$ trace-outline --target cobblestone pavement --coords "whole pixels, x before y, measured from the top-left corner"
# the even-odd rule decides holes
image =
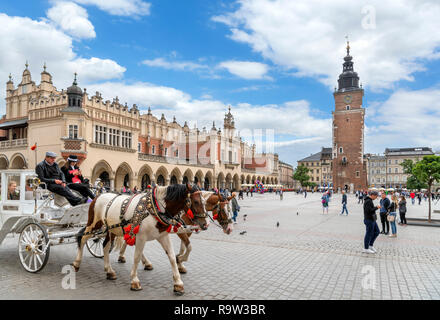
[[[17,236],[7,238],[0,248],[0,299],[265,299],[440,299],[440,228],[416,226],[398,227],[398,238],[390,238],[380,235],[375,245],[379,252],[374,255],[361,254],[364,231],[362,207],[353,196],[349,195],[348,216],[340,216],[340,195],[336,195],[331,201],[329,215],[322,215],[320,194],[309,194],[307,198],[291,193],[285,193],[283,202],[275,194],[255,195],[240,201],[241,210],[232,235],[226,235],[212,224],[208,231],[195,235],[191,238],[193,250],[186,266],[189,272],[181,276],[185,286],[185,296],[175,297],[172,291],[172,275],[168,259],[157,242],[148,242],[144,252],[154,265],[154,271],[139,270],[138,275],[144,290],[138,292],[129,291],[131,263],[134,251],[131,247],[126,252],[127,264],[116,263],[118,253],[112,252],[111,257],[118,279],[114,281],[106,280],[102,259],[93,258],[87,251],[80,270],[76,275],[76,290],[62,290],[63,267],[73,261],[76,251],[75,245],[53,247],[49,261],[44,270],[37,274],[27,273],[20,265],[17,253]],[[408,204],[408,217],[425,215],[427,203],[423,202],[421,206]],[[179,238],[172,236],[175,252],[179,247]],[[247,214],[247,220],[243,221],[243,214]]]

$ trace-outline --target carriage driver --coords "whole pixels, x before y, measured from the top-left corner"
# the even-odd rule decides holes
[[[42,182],[46,183],[49,190],[66,198],[73,207],[84,202],[87,199],[82,199],[74,195],[71,191],[66,185],[65,177],[63,173],[60,169],[57,163],[55,163],[56,153],[52,152],[47,152],[44,160],[36,166],[36,172],[39,178]]]
[[[67,184],[70,189],[78,191],[83,197],[88,198],[94,199],[95,195],[93,193],[89,188],[88,180],[83,178],[81,171],[78,165],[78,159],[76,155],[69,155],[66,164],[60,169],[64,174]]]

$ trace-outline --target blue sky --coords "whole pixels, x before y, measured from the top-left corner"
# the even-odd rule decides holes
[[[239,129],[275,129],[276,149],[283,161],[296,165],[296,161],[331,144],[331,112],[334,105],[332,92],[342,68],[342,59],[345,54],[345,37],[348,33],[355,65],[365,89],[364,105],[367,109],[365,152],[383,152],[385,147],[428,146],[440,151],[440,139],[432,131],[440,125],[439,51],[440,41],[439,28],[440,4],[436,1],[403,0],[400,5],[373,0],[353,3],[339,0],[321,2],[317,1],[259,0],[224,1],[108,0],[28,1],[3,1],[0,5],[1,48],[7,47],[16,54],[6,54],[0,61],[0,75],[6,82],[8,73],[12,73],[15,85],[19,83],[26,58],[34,78],[38,82],[42,66],[45,61],[59,90],[71,84],[73,72],[77,71],[80,84],[92,93],[98,90],[109,100],[118,95],[121,102],[135,103],[145,111],[149,105],[157,117],[163,112],[170,121],[174,114],[180,124],[187,120],[199,127],[222,124],[224,112],[230,104]],[[0,108],[4,113],[4,102]]]

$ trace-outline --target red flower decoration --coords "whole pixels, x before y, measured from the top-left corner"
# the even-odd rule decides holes
[[[214,214],[216,215],[213,215],[213,219],[216,220],[218,219],[218,214]]]
[[[140,231],[139,230],[140,225],[138,225],[133,229],[133,233],[136,234]]]
[[[127,239],[127,244],[131,246],[133,246],[135,244],[135,240],[136,240],[134,236],[132,239],[131,237],[128,241]]]
[[[131,231],[132,225],[130,224],[125,227],[124,228],[125,233],[129,233]]]
[[[188,209],[187,214],[190,219],[193,219],[194,217],[194,215],[191,209]]]
[[[170,231],[171,233],[172,226],[173,225],[169,225],[166,231],[169,233]]]

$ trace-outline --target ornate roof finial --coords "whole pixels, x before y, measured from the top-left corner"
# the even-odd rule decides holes
[[[10,72],[9,77],[9,81],[12,81],[12,76]]]
[[[75,71],[74,76],[74,80],[73,85],[77,85],[77,74]]]
[[[176,123],[176,118],[177,117],[173,116],[173,122]]]
[[[25,63],[26,70],[27,70],[29,66],[28,61],[27,59],[26,61],[26,65]]]
[[[46,62],[44,62],[44,66],[43,67],[45,73],[46,71]]]
[[[351,55],[349,54],[350,52],[350,47],[348,37],[348,36],[347,34],[345,38],[347,39],[347,47],[346,48],[347,52],[347,56]]]
[[[151,115],[151,108],[149,105],[148,110],[148,115]]]

